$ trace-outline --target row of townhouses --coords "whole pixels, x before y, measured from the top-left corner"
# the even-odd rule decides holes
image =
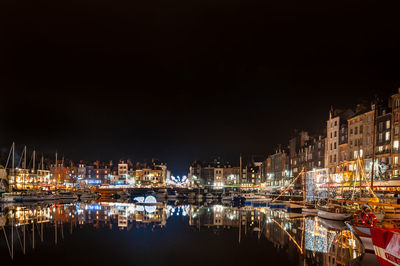
[[[368,104],[359,104],[353,109],[342,110],[336,109],[331,109],[325,126],[321,126],[320,135],[311,136],[305,131],[299,132],[290,140],[287,147],[277,149],[275,153],[267,157],[266,164],[266,186],[284,186],[290,184],[303,168],[308,175],[312,175],[316,183],[322,184],[328,182],[339,184],[349,184],[356,180],[357,172],[363,171],[367,179],[375,181],[375,185],[383,190],[399,185],[395,182],[399,177],[399,149],[400,127],[399,115],[400,111],[400,88],[398,93],[391,96],[386,104],[376,100]]]
[[[170,177],[170,172],[167,168],[166,164],[153,159],[151,164],[141,163],[134,164],[129,161],[121,161],[114,166],[112,162],[108,163],[102,163],[98,161],[91,163],[87,163],[81,162],[77,164],[70,162],[68,164],[63,162],[44,165],[43,163],[36,168],[20,167],[16,167],[12,172],[11,168],[8,175],[4,168],[0,170],[0,175],[1,183],[3,188],[10,186],[16,189],[41,189],[45,188],[52,189],[58,189],[78,187],[82,188],[107,184],[126,185],[134,185],[138,187],[155,186],[165,186],[166,182]]]
[[[399,92],[393,95],[385,102],[375,100],[367,104],[359,104],[353,108],[342,110],[331,108],[326,124],[321,124],[319,134],[310,134],[306,131],[296,131],[293,137],[289,139],[287,145],[280,145],[272,154],[257,160],[251,160],[243,164],[241,159],[239,164],[224,163],[218,159],[204,162],[196,161],[189,167],[189,177],[193,184],[204,186],[222,187],[231,186],[251,186],[280,187],[289,185],[303,170],[315,183],[323,184],[329,182],[343,185],[355,181],[357,171],[363,170],[368,180],[374,177],[375,186],[382,189],[398,186],[399,173],[400,167],[399,160],[400,152],[399,148],[400,134],[400,88]],[[293,184],[299,187],[303,178]]]

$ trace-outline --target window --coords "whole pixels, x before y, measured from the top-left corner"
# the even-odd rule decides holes
[[[389,129],[390,127],[390,120],[387,120],[386,123],[386,129]]]
[[[334,137],[337,137],[337,131],[334,131]]]
[[[385,140],[388,141],[390,140],[390,132],[386,132],[385,136]]]
[[[334,144],[334,149],[336,149],[337,148],[336,141]]]
[[[353,129],[351,127],[350,131],[350,135],[354,134],[353,133]]]
[[[332,150],[332,143],[330,143],[330,150]]]
[[[336,153],[334,156],[334,162],[336,162]]]
[[[358,127],[355,127],[354,134],[357,135],[358,133]]]
[[[381,133],[380,132],[378,138],[380,142],[383,140],[383,134]]]
[[[363,132],[363,126],[361,124],[360,129],[360,134],[364,133]]]
[[[362,159],[363,155],[363,151],[364,150],[360,149],[360,156]]]
[[[335,120],[334,125],[337,126],[337,121],[336,122]]]
[[[398,156],[394,156],[394,164],[397,165],[398,163]]]
[[[379,131],[382,131],[383,129],[383,122],[379,122],[378,128],[379,126]]]
[[[399,126],[396,126],[395,129],[395,135],[398,135],[399,133]]]
[[[358,151],[354,151],[354,155],[353,153],[354,158],[357,158],[358,155]]]
[[[330,134],[330,138],[334,137],[332,135],[332,131]]]
[[[393,147],[394,149],[398,149],[399,147],[399,141],[397,140],[396,139],[393,143]]]

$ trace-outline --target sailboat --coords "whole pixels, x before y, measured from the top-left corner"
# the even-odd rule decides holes
[[[352,215],[351,209],[350,209],[342,203],[341,204],[331,199],[330,190],[330,185],[331,181],[330,174],[328,174],[328,199],[327,204],[323,205],[319,204],[317,204],[317,213],[318,217],[326,219],[340,221],[344,221],[349,219],[353,216]]]

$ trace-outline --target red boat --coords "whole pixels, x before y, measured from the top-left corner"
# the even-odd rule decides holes
[[[398,229],[371,228],[370,231],[375,253],[381,265],[384,266],[400,265],[400,230]]]

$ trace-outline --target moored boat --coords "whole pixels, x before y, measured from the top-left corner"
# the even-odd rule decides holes
[[[0,202],[6,203],[19,202],[20,202],[22,197],[20,192],[9,192],[7,193],[2,193],[0,198]]]
[[[77,200],[78,198],[78,196],[71,192],[59,192],[55,194],[55,199],[60,200]]]
[[[372,228],[371,229],[371,236],[374,250],[377,257],[381,266],[387,266],[400,265],[400,229]]]
[[[349,220],[352,216],[352,213],[348,212],[346,209],[339,207],[329,206],[325,207],[318,207],[317,215],[322,218],[327,219],[341,221]]]

